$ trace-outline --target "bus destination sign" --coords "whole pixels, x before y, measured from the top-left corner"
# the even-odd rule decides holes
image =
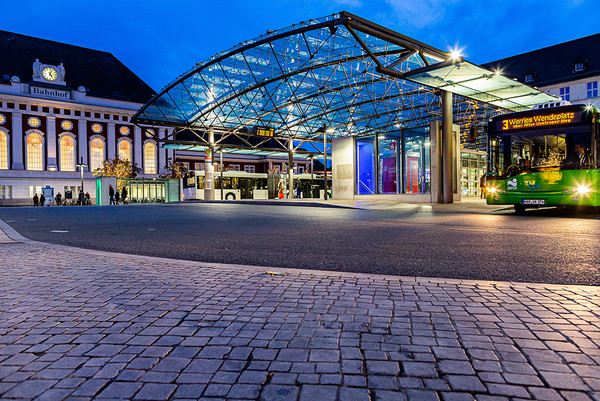
[[[549,114],[542,114],[524,117],[500,119],[496,121],[496,131],[507,131],[528,128],[532,128],[565,124],[576,123],[581,122],[581,111],[564,111],[566,112],[561,112]]]
[[[255,127],[254,132],[255,136],[268,137],[274,137],[275,133],[274,128],[264,127]]]

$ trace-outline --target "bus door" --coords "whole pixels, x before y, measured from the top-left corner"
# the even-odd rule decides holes
[[[249,182],[250,180],[246,178],[241,178],[239,179],[240,199],[246,199],[250,198]]]

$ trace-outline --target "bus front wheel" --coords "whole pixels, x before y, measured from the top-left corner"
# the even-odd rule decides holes
[[[225,195],[225,199],[228,200],[235,200],[236,198],[235,194],[230,192]]]
[[[525,210],[526,209],[524,205],[520,204],[515,204],[514,207],[516,213],[519,214],[524,214]]]

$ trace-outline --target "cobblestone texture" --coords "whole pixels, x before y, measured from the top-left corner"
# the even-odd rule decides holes
[[[285,275],[270,275],[262,268],[217,265],[88,251],[31,242],[0,242],[3,266],[0,278],[0,399],[80,399],[121,397],[138,400],[195,399],[330,400],[508,400],[523,399],[552,400],[600,400],[600,288],[433,279],[287,270]]]

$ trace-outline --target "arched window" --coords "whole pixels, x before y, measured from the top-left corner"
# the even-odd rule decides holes
[[[60,138],[59,144],[60,154],[60,171],[75,171],[76,163],[75,140],[70,135],[65,135]]]
[[[104,142],[98,138],[93,138],[90,145],[90,150],[91,158],[90,167],[91,171],[92,171],[102,166],[102,164],[104,161]]]
[[[144,146],[144,172],[147,174],[156,174],[156,147],[152,142],[147,142]]]
[[[27,164],[27,170],[36,170],[40,171],[43,170],[43,143],[41,135],[36,133],[32,133],[27,136],[27,141],[26,150],[27,154],[26,158]]]
[[[125,140],[121,140],[118,145],[118,154],[120,159],[123,160],[131,160],[131,145],[129,141]]]
[[[8,138],[5,132],[0,131],[0,169],[8,169]]]

